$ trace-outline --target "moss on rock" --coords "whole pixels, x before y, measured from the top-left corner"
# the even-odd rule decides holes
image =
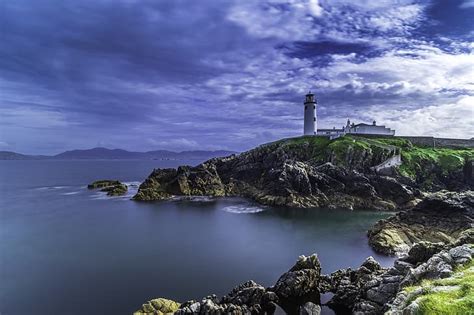
[[[128,187],[124,184],[117,180],[98,180],[88,185],[88,189],[101,189],[102,192],[107,192],[108,197],[109,196],[119,196],[124,195],[128,191]]]
[[[474,261],[471,260],[467,265],[459,267],[452,276],[443,279],[431,280],[425,280],[419,285],[408,287],[404,289],[407,294],[410,294],[410,298],[403,314],[417,314],[421,315],[436,314],[474,314]]]
[[[162,298],[156,298],[158,299],[153,299],[142,305],[141,309],[133,313],[135,315],[140,315],[151,314],[155,315],[172,314],[178,310],[180,306],[180,303],[168,299]]]

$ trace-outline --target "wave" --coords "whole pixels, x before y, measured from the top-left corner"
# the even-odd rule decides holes
[[[174,201],[182,201],[201,202],[211,202],[215,201],[215,199],[214,197],[206,196],[175,196],[171,199]]]
[[[236,205],[232,206],[227,206],[221,209],[224,211],[231,213],[242,214],[257,213],[265,211],[265,208],[260,206],[244,205]]]
[[[70,192],[62,193],[62,195],[75,195],[80,193],[80,191],[74,191]]]
[[[33,188],[36,190],[56,190],[68,188],[70,186],[43,186],[45,187],[41,187]]]

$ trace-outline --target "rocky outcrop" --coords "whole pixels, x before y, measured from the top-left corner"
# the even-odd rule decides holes
[[[296,311],[295,305],[302,305],[307,301],[320,303],[319,296],[319,282],[321,269],[318,257],[315,254],[308,257],[300,256],[296,264],[287,272],[281,276],[273,287],[268,290],[275,292],[283,308],[289,310]]]
[[[99,189],[103,192],[107,192],[108,197],[109,196],[118,196],[126,194],[128,189],[127,185],[124,184],[117,180],[98,180],[88,185],[88,189]]]
[[[391,303],[387,305],[388,308],[387,315],[411,315],[427,313],[420,310],[420,302],[434,294],[458,290],[458,298],[450,304],[453,310],[449,311],[445,309],[443,313],[450,314],[454,312],[461,314],[472,311],[472,303],[463,310],[454,303],[458,303],[461,299],[462,295],[466,295],[466,289],[472,288],[472,280],[468,280],[474,273],[471,266],[470,271],[459,272],[453,277],[457,267],[464,265],[471,264],[474,251],[472,244],[455,247],[448,250],[444,250],[434,255],[429,259],[415,268],[411,268],[403,280],[400,284],[401,289]],[[436,304],[441,304],[446,303],[444,298],[437,301],[433,299]],[[439,281],[431,283],[429,280],[436,280],[439,279],[448,279],[449,281]],[[409,290],[403,289],[414,284],[418,284]],[[437,305],[442,309],[444,305]],[[419,285],[423,279],[423,284]],[[467,295],[473,294],[468,292]],[[438,313],[434,310],[430,311]]]
[[[208,296],[199,301],[191,300],[180,305],[174,312],[178,314],[312,314],[320,315],[321,310],[320,293],[333,292],[332,298],[325,304],[339,314],[362,314],[375,315],[387,313],[392,314],[416,314],[404,312],[414,297],[412,292],[404,289],[430,279],[441,279],[451,276],[459,266],[471,264],[474,253],[473,245],[444,245],[422,242],[414,246],[406,255],[395,261],[394,266],[390,268],[383,268],[372,257],[368,257],[359,268],[352,270],[351,268],[338,270],[328,275],[321,275],[320,262],[315,254],[308,257],[301,256],[293,267],[281,276],[273,287],[266,288],[252,281],[244,282],[220,299],[215,295]],[[153,302],[166,299],[155,299],[144,304],[136,314],[150,313],[157,314],[165,313],[172,308],[157,305],[170,305],[170,302],[162,303]],[[426,294],[424,290],[417,294]]]
[[[177,169],[156,169],[140,186],[134,199],[142,201],[161,200],[177,196],[205,195],[210,196],[240,196],[247,197],[265,205],[300,207],[315,207],[390,210],[412,206],[415,202],[418,192],[392,177],[377,175],[371,168],[398,153],[397,147],[388,145],[370,145],[354,139],[341,139],[330,141],[325,138],[313,137],[304,137],[268,144],[238,155],[210,160],[195,167],[182,166]]]
[[[448,247],[436,253],[438,245],[425,242],[407,255],[397,260],[392,268],[383,268],[370,256],[357,270],[345,269],[339,270],[327,276],[323,276],[322,286],[320,288],[321,292],[333,292],[334,296],[327,304],[339,314],[382,314],[390,309],[392,314],[416,314],[397,312],[406,307],[412,297],[403,288],[419,283],[423,280],[444,278],[452,275],[456,267],[471,262],[474,251],[468,244],[454,247]],[[420,256],[420,252],[425,253]],[[429,253],[433,253],[430,257]]]
[[[282,275],[273,287],[266,288],[250,280],[236,287],[226,295],[219,299],[216,295],[212,295],[205,297],[200,301],[190,300],[180,305],[178,309],[174,310],[174,314],[273,314],[278,311],[285,312],[289,314],[319,314],[320,308],[319,291],[320,263],[316,255],[314,254],[308,257],[300,256],[296,263],[289,271]],[[142,305],[142,308],[135,314],[140,314],[156,310],[164,313],[163,309],[158,309],[154,301],[161,300],[168,301],[164,299],[156,299]]]
[[[468,191],[461,193],[448,192],[444,191],[433,194],[422,201],[412,210],[401,212],[390,218],[378,222],[368,231],[369,243],[376,251],[386,254],[398,254],[406,252],[415,243],[425,240],[433,243],[440,242],[443,244],[453,243],[457,242],[457,244],[472,243],[474,238],[474,191]],[[411,249],[416,250],[416,247]]]

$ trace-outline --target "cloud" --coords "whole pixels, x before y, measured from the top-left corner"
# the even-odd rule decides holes
[[[198,148],[244,150],[264,142],[302,134],[302,97],[310,89],[315,90],[319,101],[320,124],[341,125],[347,117],[364,120],[376,110],[408,111],[457,103],[461,98],[472,95],[473,43],[461,35],[438,34],[440,22],[458,27],[452,20],[457,9],[449,19],[434,15],[431,8],[441,5],[440,1],[392,0],[371,1],[327,0],[269,0],[265,1],[231,0],[227,2],[178,0],[170,2],[142,1],[63,1],[59,4],[19,0],[3,5],[3,36],[0,48],[0,109],[7,113],[0,127],[3,141],[17,144],[18,149],[25,152],[56,153],[66,149],[91,147],[98,143],[140,151],[163,148],[178,150]],[[466,33],[472,28],[461,27]]]
[[[381,122],[383,121],[392,128],[396,130],[398,135],[418,135],[468,139],[474,137],[474,96],[465,96],[460,98],[455,103],[434,105],[416,109],[394,110],[379,107],[370,109],[370,113],[367,115]]]
[[[474,0],[465,0],[458,6],[463,9],[474,8]]]

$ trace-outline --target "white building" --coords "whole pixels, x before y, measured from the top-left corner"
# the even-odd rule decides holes
[[[346,134],[372,135],[395,136],[395,131],[383,125],[377,125],[375,120],[370,124],[361,123],[357,124],[351,123],[349,119],[346,125],[339,129],[335,127],[331,129],[317,129],[317,121],[316,100],[313,93],[309,92],[306,96],[304,104],[305,108],[304,117],[304,135],[310,135],[327,136],[331,139],[337,138]]]

